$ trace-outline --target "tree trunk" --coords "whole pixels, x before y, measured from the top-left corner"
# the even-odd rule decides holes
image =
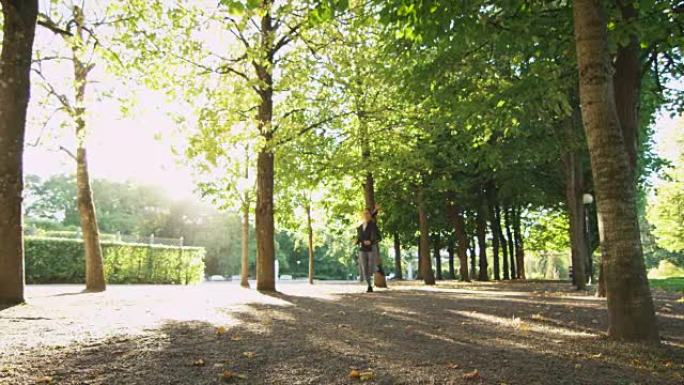
[[[486,203],[483,196],[481,200],[477,214],[476,221],[476,230],[478,243],[479,263],[479,268],[478,281],[488,281],[488,264],[486,254],[486,211]]]
[[[431,263],[429,241],[429,227],[425,207],[424,196],[422,187],[419,187],[417,198],[418,213],[420,236],[420,270],[425,284],[430,285],[435,285],[435,280],[432,269]]]
[[[367,209],[373,210],[375,206],[374,177],[371,170],[369,168],[366,172],[364,183],[363,182],[364,199]],[[369,137],[365,123],[363,120],[363,116],[359,116],[360,123],[360,133],[362,152],[362,156],[363,164],[370,164],[371,153]],[[387,288],[386,278],[384,274],[380,272],[374,272],[374,282],[376,287]],[[382,266],[382,260],[379,254],[379,245],[377,245],[378,249],[378,265]],[[376,219],[376,225],[377,223],[377,217]]]
[[[440,236],[439,234],[435,234],[435,239],[433,245],[433,249],[436,266],[436,279],[439,280],[443,280],[441,269],[441,253],[440,255],[441,249],[441,243]]]
[[[614,339],[625,340],[658,341],[659,337],[652,298],[650,292],[645,268],[638,224],[635,186],[616,107],[604,10],[601,2],[597,0],[574,0],[573,8],[583,121],[587,137],[596,193],[597,207],[602,224],[603,266],[606,286],[609,324],[608,335]]]
[[[260,82],[259,89],[260,102],[258,109],[258,128],[263,141],[257,160],[257,192],[255,221],[257,250],[257,290],[264,291],[276,291],[275,281],[274,208],[273,194],[274,190],[274,163],[272,122],[273,112],[273,78],[272,73],[274,65],[272,53],[265,57],[267,64],[262,64],[255,60],[254,65]],[[261,19],[261,51],[271,53],[273,49],[273,38],[274,28],[270,11],[272,4],[271,0],[265,0],[264,5],[266,12]]]
[[[448,206],[449,214],[453,223],[455,232],[457,249],[456,252],[459,259],[459,264],[460,280],[470,282],[470,276],[468,268],[468,236],[466,232],[466,228],[462,210],[460,207],[452,202],[450,202]]]
[[[399,234],[395,232],[394,236],[394,240],[395,262],[395,279],[399,280],[403,280],[402,266],[401,253],[401,244]]]
[[[503,267],[502,265],[503,273],[503,280],[510,280],[510,274],[508,259],[508,247],[507,243],[503,230],[501,226],[501,210],[498,204],[495,207],[495,214],[499,235],[502,253],[502,257]]]
[[[416,274],[416,280],[423,280],[422,269],[421,271],[422,261],[422,254],[421,247],[422,239],[419,235],[418,240],[418,246],[417,244],[418,253],[417,258],[418,256],[418,268]]]
[[[94,292],[103,291],[106,289],[102,254],[99,238],[99,232],[96,217],[95,207],[93,201],[87,164],[86,148],[78,148],[77,153],[77,196],[80,220],[84,244],[85,253],[86,275],[86,290]]]
[[[311,213],[311,208],[310,203],[307,202],[306,208],[307,218],[308,245],[308,255],[309,259],[308,270],[308,276],[309,284],[314,284],[314,243],[312,222]]]
[[[522,279],[526,279],[525,273],[524,262],[524,243],[522,235],[521,226],[521,208],[516,208],[518,209],[513,209],[513,228],[515,244],[515,255],[517,271],[517,278]]]
[[[38,5],[38,0],[2,0],[3,26],[2,50],[0,56],[0,77],[3,85],[0,89],[0,273],[0,303],[13,304],[24,302],[24,260],[22,214],[23,172],[23,153],[25,132],[26,112],[30,95],[30,71]]]
[[[447,248],[448,254],[448,259],[449,279],[452,279],[450,280],[456,279],[454,264],[454,260],[455,248],[454,240],[452,236],[450,236],[448,240],[448,244]]]
[[[242,220],[241,265],[241,287],[250,288],[249,281],[249,206],[250,208],[249,199],[249,194],[245,192],[245,196],[242,209]]]
[[[474,236],[469,238],[470,242],[469,246],[470,258],[470,276],[474,280],[477,275],[477,261],[476,246],[477,238]]]
[[[487,188],[488,204],[488,211],[490,225],[492,236],[492,246],[493,266],[494,280],[501,280],[500,271],[499,250],[500,232],[500,228],[498,228],[498,221],[495,208],[496,206],[496,190],[493,183]]]
[[[614,61],[615,71],[613,77],[613,82],[616,108],[624,143],[633,180],[636,184],[636,173],[638,146],[639,109],[641,77],[641,52],[639,39],[636,34],[630,33],[627,46],[618,46],[617,55]],[[632,1],[616,0],[624,23],[633,23],[638,17],[638,12]]]
[[[506,230],[506,234],[508,241],[508,252],[510,260],[510,279],[517,279],[516,269],[515,254],[515,243],[511,229],[511,209],[507,207],[504,211],[504,217]]]
[[[87,157],[86,141],[87,135],[85,119],[86,110],[85,105],[85,95],[88,75],[93,67],[82,62],[83,50],[84,15],[80,7],[74,7],[73,14],[76,28],[75,33],[71,40],[72,57],[74,76],[75,103],[71,112],[76,127],[75,131],[77,146],[76,162],[77,166],[76,178],[77,186],[77,199],[85,252],[85,272],[86,290],[96,292],[106,290],[102,251],[99,238],[99,232],[96,213],[90,181]]]
[[[563,152],[562,157],[564,167],[566,204],[569,218],[569,231],[571,247],[573,283],[579,291],[586,289],[586,280],[585,267],[588,251],[588,247],[586,243],[584,205],[582,197],[584,189],[583,176],[578,151],[574,148],[575,126],[573,121],[575,117],[573,116],[564,121],[564,127],[566,139],[568,143],[567,150]]]

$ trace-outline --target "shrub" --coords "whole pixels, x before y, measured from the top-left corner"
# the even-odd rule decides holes
[[[204,264],[204,249],[195,247],[182,247],[114,242],[101,242],[107,283],[187,284],[199,282],[203,278]],[[73,239],[36,237],[26,237],[25,242],[26,268],[26,278],[28,283],[83,283],[85,275],[83,240]]]

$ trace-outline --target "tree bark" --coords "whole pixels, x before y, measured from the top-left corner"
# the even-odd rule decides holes
[[[264,0],[264,7],[266,11],[261,19],[261,48],[265,55],[266,65],[257,60],[253,63],[260,83],[259,88],[258,129],[263,141],[262,147],[259,151],[257,161],[257,191],[255,223],[256,229],[257,257],[257,291],[276,291],[274,232],[274,203],[273,199],[274,185],[274,162],[272,125],[273,109],[273,78],[272,73],[274,65],[273,50],[273,34],[275,30],[272,20],[271,13],[272,0]]]
[[[403,280],[402,264],[401,255],[401,245],[400,238],[398,233],[394,233],[394,240],[395,262],[395,279],[399,280]]]
[[[77,196],[80,220],[84,244],[85,253],[86,275],[86,290],[94,292],[104,291],[106,288],[102,254],[99,238],[99,233],[96,216],[87,164],[86,148],[78,148],[77,153]]]
[[[511,229],[511,208],[506,208],[504,211],[504,217],[506,230],[506,234],[508,241],[508,252],[510,260],[510,279],[517,279],[516,269],[515,254],[515,243]]]
[[[429,241],[429,227],[425,208],[424,195],[422,187],[419,187],[417,197],[418,214],[420,235],[420,269],[425,285],[435,285],[435,280],[431,264]]]
[[[502,264],[503,274],[503,280],[510,280],[510,273],[508,259],[508,247],[507,243],[503,230],[501,226],[501,210],[498,204],[495,207],[495,213],[497,224],[499,231],[499,237],[501,246],[502,254],[502,258],[503,266]]]
[[[500,269],[499,252],[500,230],[498,226],[498,219],[496,215],[496,190],[492,183],[487,189],[488,203],[488,211],[490,227],[492,235],[492,246],[493,266],[494,280],[501,280]]]
[[[612,339],[656,342],[659,338],[653,303],[646,275],[637,216],[636,191],[618,115],[616,108],[604,9],[599,0],[574,0],[573,11],[583,120],[588,143],[596,193],[597,207],[602,224],[603,239],[601,245],[604,257],[603,265],[606,284],[609,326],[608,334]]]
[[[455,248],[454,240],[452,236],[450,236],[448,240],[447,250],[448,252],[448,259],[449,279],[454,280],[452,279],[456,279],[454,264]]]
[[[418,256],[418,268],[416,274],[416,279],[419,280],[423,280],[422,270],[422,253],[421,249],[422,239],[419,234],[418,241],[418,246],[417,244],[418,253],[417,258]]]
[[[435,233],[435,237],[433,245],[433,249],[436,266],[436,279],[439,280],[443,280],[441,269],[441,253],[440,255],[441,249],[441,242],[440,235]]]
[[[457,254],[459,259],[459,266],[460,280],[470,282],[470,276],[468,266],[468,254],[467,256],[469,239],[466,230],[466,226],[461,207],[452,202],[450,202],[448,206],[449,214],[453,223],[456,239]]]
[[[86,112],[85,103],[85,96],[88,74],[93,69],[92,65],[87,65],[81,60],[84,54],[83,49],[84,15],[82,10],[76,6],[72,9],[76,28],[74,36],[70,39],[72,52],[72,59],[74,74],[74,81],[75,103],[71,112],[74,120],[77,149],[76,159],[77,167],[76,177],[77,187],[77,197],[80,221],[84,244],[85,254],[85,272],[86,290],[96,292],[106,290],[102,251],[99,236],[96,212],[90,180],[87,158],[86,140],[87,136],[85,117]]]
[[[569,220],[569,231],[571,247],[571,254],[573,278],[573,283],[579,291],[586,289],[586,278],[585,267],[588,251],[588,247],[586,243],[584,203],[583,202],[584,183],[580,160],[578,152],[574,147],[575,125],[573,121],[575,117],[572,116],[563,123],[565,132],[566,139],[568,143],[567,149],[561,154],[563,162],[565,178],[565,186],[566,204]]]
[[[470,260],[470,277],[472,277],[472,279],[476,279],[477,275],[477,261],[476,246],[477,238],[476,236],[472,236],[468,239],[470,240],[469,246]]]
[[[0,303],[15,304],[24,302],[24,259],[22,213],[23,173],[23,154],[27,108],[30,96],[30,72],[38,4],[38,0],[2,0],[3,26],[2,50],[0,54],[0,92]]]
[[[488,281],[488,264],[486,254],[486,222],[486,203],[483,195],[479,206],[476,219],[476,232],[478,243],[479,264],[478,281]]]
[[[521,228],[521,208],[516,208],[518,209],[513,209],[513,228],[515,244],[515,255],[517,271],[517,278],[522,279],[526,279],[525,273],[524,262],[525,253],[524,252],[524,243]]]
[[[614,61],[614,69],[613,82],[616,108],[633,181],[636,183],[636,174],[638,147],[639,108],[641,83],[641,52],[639,39],[636,34],[630,33],[628,45],[618,46],[617,55]],[[638,17],[638,12],[632,1],[624,0],[616,0],[624,23],[633,23]]]
[[[245,195],[242,210],[242,229],[241,252],[241,287],[250,288],[249,281],[249,210],[250,206],[249,201],[249,194],[245,192]]]
[[[308,245],[308,258],[309,256],[308,265],[308,278],[309,284],[314,284],[314,242],[312,222],[311,213],[311,205],[307,202],[306,208],[307,218]]]

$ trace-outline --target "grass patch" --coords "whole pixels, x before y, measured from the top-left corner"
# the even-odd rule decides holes
[[[655,279],[651,279],[649,280],[651,288],[661,289],[668,291],[675,291],[684,292],[684,277],[669,277],[671,278]]]

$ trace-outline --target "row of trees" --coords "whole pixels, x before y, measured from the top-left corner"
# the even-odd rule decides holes
[[[205,248],[205,275],[231,276],[241,274],[241,243],[243,239],[241,219],[237,214],[219,210],[207,203],[170,199],[159,187],[131,182],[118,182],[93,178],[92,186],[95,205],[98,209],[98,223],[100,231],[111,240],[118,239],[146,243],[152,234],[154,242],[182,242],[186,246],[196,246]],[[25,177],[24,226],[30,234],[52,237],[74,237],[80,228],[75,176],[57,175],[44,179],[31,174]],[[348,279],[356,270],[351,254],[351,248],[346,239],[331,233],[321,233],[315,249],[316,273],[317,278]],[[276,236],[276,255],[280,268],[280,273],[298,277],[307,276],[308,247],[303,228],[299,231],[279,230]],[[253,236],[247,236],[247,276],[255,276],[255,266],[256,244]],[[253,235],[253,224],[249,224],[249,233]]]
[[[38,22],[71,43],[75,101],[65,104],[53,87],[45,86],[71,116],[78,136],[84,111],[82,95],[91,66],[81,55],[96,49],[112,74],[164,91],[177,104],[174,113],[179,130],[189,139],[179,151],[196,171],[199,189],[219,206],[243,212],[243,256],[248,254],[249,216],[254,205],[257,257],[257,290],[275,290],[276,225],[306,234],[312,280],[317,228],[341,230],[350,227],[359,208],[383,205],[383,230],[393,238],[398,256],[402,245],[420,244],[420,275],[427,285],[436,281],[429,252],[448,244],[460,261],[460,279],[489,279],[487,250],[492,250],[494,278],[524,278],[525,218],[530,212],[568,211],[574,283],[582,290],[591,271],[590,257],[600,240],[602,261],[599,267],[608,302],[612,338],[657,340],[654,312],[645,272],[638,219],[641,185],[658,164],[650,149],[650,123],[658,107],[679,108],[680,96],[662,85],[663,80],[681,75],[681,6],[675,1],[590,1],[493,4],[484,0],[455,4],[439,1],[253,1],[223,0],[213,7],[189,2],[131,1],[109,3],[90,26],[81,7],[56,7],[71,12],[63,23],[47,13]],[[25,110],[26,101],[36,7],[4,0],[4,50],[21,56],[4,58],[8,71],[12,101],[4,106],[3,146],[8,146],[7,182],[1,184],[7,232],[3,229],[2,260],[11,279],[0,291],[8,299],[21,300],[21,155]],[[97,232],[88,185],[80,183],[83,231]],[[75,157],[86,182],[85,148],[79,143]],[[596,198],[587,215],[583,198],[586,193]],[[106,25],[107,45],[94,29]],[[95,270],[98,258],[87,258]]]

